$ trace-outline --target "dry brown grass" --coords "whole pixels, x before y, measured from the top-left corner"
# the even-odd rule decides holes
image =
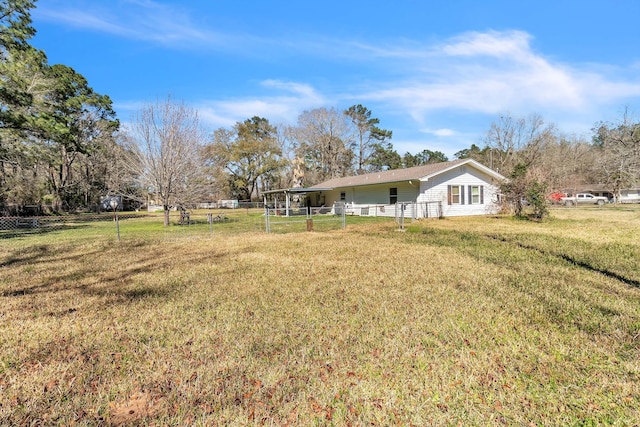
[[[640,217],[639,211],[598,211],[562,210],[551,223],[537,224],[502,218],[452,219],[415,223],[403,234],[392,224],[352,225],[342,232],[277,234],[249,233],[234,237],[219,235],[195,241],[124,240],[120,243],[69,239],[10,241],[0,249],[0,424],[153,425],[544,425],[637,424],[640,419],[639,347],[640,325],[640,272],[637,267],[640,245],[634,237]]]

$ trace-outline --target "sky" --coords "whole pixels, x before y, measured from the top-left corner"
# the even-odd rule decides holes
[[[355,104],[365,105],[380,122],[379,127],[393,131],[392,145],[399,152],[441,151],[452,159],[455,153],[474,144],[483,146],[488,129],[504,115],[522,119],[534,113],[568,137],[591,139],[591,130],[598,122],[620,122],[625,111],[637,119],[640,108],[640,1],[634,0],[529,0],[509,1],[447,0],[338,0],[308,1],[302,0],[39,0],[31,14],[37,33],[30,44],[46,52],[50,64],[65,64],[84,76],[96,92],[110,96],[119,119],[126,125],[143,106],[172,99],[197,110],[202,125],[209,133],[259,115],[275,125],[295,125],[300,113],[318,108],[345,110]]]

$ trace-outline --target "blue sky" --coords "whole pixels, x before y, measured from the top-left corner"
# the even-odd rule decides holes
[[[46,52],[50,64],[63,63],[85,76],[96,91],[110,96],[121,121],[126,123],[143,105],[170,97],[198,110],[202,124],[209,132],[258,115],[275,124],[294,125],[300,112],[320,107],[345,109],[354,104],[364,104],[380,119],[380,126],[393,131],[393,145],[399,153],[438,149],[452,158],[454,153],[475,143],[482,146],[485,133],[501,114],[520,118],[535,113],[567,135],[590,138],[590,130],[597,121],[619,121],[626,107],[635,118],[640,107],[640,2],[633,0],[534,1],[422,0],[369,1],[231,0],[39,0],[32,15],[37,34],[31,43]]]

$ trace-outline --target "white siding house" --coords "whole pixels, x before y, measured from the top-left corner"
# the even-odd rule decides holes
[[[465,159],[408,168],[333,179],[308,188],[298,188],[272,191],[288,194],[305,194],[305,203],[309,206],[322,206],[331,207],[341,202],[346,204],[347,211],[355,215],[378,216],[396,216],[400,208],[406,217],[416,218],[479,215],[495,213],[499,210],[498,201],[498,186],[505,179],[502,175],[471,159]]]
[[[443,216],[455,216],[480,215],[495,213],[499,210],[497,193],[499,184],[504,178],[497,173],[472,160],[422,178],[421,183],[421,192],[418,197],[418,202],[439,200],[443,202]]]
[[[640,203],[640,188],[632,188],[628,189],[624,189],[620,190],[620,194],[619,203]]]

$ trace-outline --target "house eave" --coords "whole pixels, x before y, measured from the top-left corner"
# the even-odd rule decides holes
[[[300,187],[294,188],[289,188],[270,190],[264,191],[261,193],[265,195],[270,194],[286,193],[293,194],[301,194],[313,192],[330,191],[334,189],[330,187],[310,187],[306,188]]]

